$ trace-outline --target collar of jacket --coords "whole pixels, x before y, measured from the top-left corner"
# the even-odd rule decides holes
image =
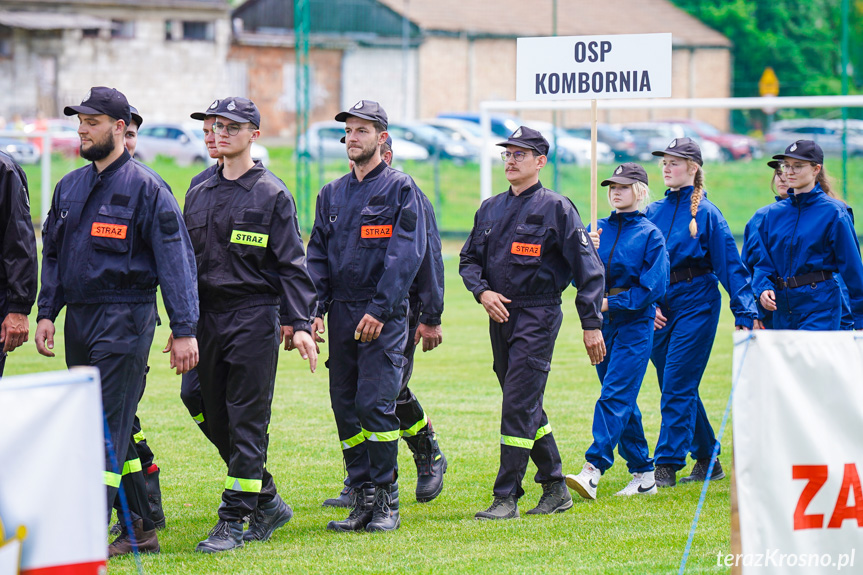
[[[99,173],[94,162],[91,163],[92,168],[94,175],[107,175],[117,170],[125,164],[131,157],[126,149],[124,147],[122,154],[113,162],[103,170]]]
[[[219,167],[216,174],[207,180],[203,187],[212,188],[216,187],[222,182],[230,182],[235,183],[247,190],[251,190],[255,184],[264,174],[266,170],[260,160],[256,160],[252,168],[251,168],[241,176],[235,180],[226,180],[223,176],[224,163]]]
[[[379,164],[374,168],[364,177],[363,181],[376,177],[382,173],[387,166],[385,161],[381,160]],[[352,168],[351,173],[351,180],[357,180],[354,170]]]
[[[797,195],[795,194],[793,189],[789,189],[789,196],[793,205],[806,205],[814,202],[821,198],[819,197],[826,194],[820,184],[816,183],[814,187],[810,192]]]
[[[528,188],[523,191],[517,196],[512,192],[512,188],[510,185],[508,192],[511,196],[518,197],[528,197],[532,195],[537,191],[543,188],[541,181],[538,181],[537,183]]]
[[[610,217],[609,215],[609,220],[619,220],[625,223],[627,222],[634,221],[642,217],[647,217],[643,212],[637,210],[630,212],[624,212],[612,211]]]
[[[676,190],[667,189],[664,196],[668,197],[673,195],[677,195],[681,199],[687,198],[691,195],[694,190],[694,186],[686,186]]]

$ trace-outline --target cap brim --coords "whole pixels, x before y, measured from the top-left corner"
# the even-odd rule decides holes
[[[335,116],[335,120],[341,122],[346,122],[347,119],[352,116],[374,122],[381,122],[386,129],[387,125],[387,122],[382,122],[379,118],[361,113],[353,112],[346,112],[344,111],[339,113]]]
[[[536,147],[528,143],[521,140],[514,139],[510,139],[510,140],[499,142],[495,145],[503,147],[510,145],[532,150],[542,155],[546,155],[546,153],[541,151]]]
[[[600,186],[607,186],[612,183],[616,183],[624,185],[630,185],[639,182],[647,184],[647,183],[637,179],[624,177],[620,176],[614,176],[601,182]]]
[[[783,160],[786,158],[791,158],[809,162],[814,162],[818,164],[823,164],[823,159],[819,162],[809,157],[804,157],[806,156],[799,155],[792,153],[788,153],[780,155],[774,155],[773,158],[775,160]]]
[[[138,128],[139,127],[143,124],[143,118],[138,114],[132,113],[131,116],[132,121],[137,124]]]
[[[693,158],[688,155],[678,152],[666,150],[661,151],[653,151],[652,155],[660,157],[667,155],[678,157],[684,159],[691,160],[699,164],[699,166],[703,166],[703,160],[697,158]]]
[[[195,120],[198,120],[203,121],[206,119],[207,115],[208,114],[200,112],[197,112],[190,114],[190,117]]]
[[[781,162],[777,160],[772,160],[767,162],[768,166],[775,170],[779,169],[781,166]]]
[[[83,114],[104,115],[109,115],[103,112],[90,107],[84,106],[68,106],[64,108],[64,114],[67,116],[71,116],[83,113]]]
[[[250,123],[258,127],[253,121],[240,115],[229,112],[220,111],[210,115],[215,116],[223,117],[236,122],[241,123]]]
[[[344,135],[342,138],[341,136],[340,143],[346,143],[346,138]]]

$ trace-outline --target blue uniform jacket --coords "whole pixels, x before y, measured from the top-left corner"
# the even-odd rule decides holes
[[[817,283],[814,289],[807,285],[777,291],[772,279],[779,277],[786,279],[795,276],[821,271],[840,273],[847,287],[855,329],[863,329],[863,265],[852,220],[844,203],[827,196],[817,183],[810,193],[791,195],[790,200],[770,206],[758,231],[759,246],[762,256],[756,265],[754,277],[754,291],[759,295],[767,290],[775,290],[777,299],[786,298],[782,306],[793,312],[815,311],[834,304],[826,291],[838,288],[838,281]]]
[[[26,176],[18,164],[7,154],[0,152],[0,232],[0,301],[6,300],[7,313],[20,313],[28,316],[36,299],[37,289],[37,266],[36,243],[30,210],[29,195]]]
[[[47,318],[54,321],[65,304],[130,303],[155,303],[157,283],[161,287],[173,335],[177,337],[195,337],[198,318],[198,299],[194,253],[178,204],[167,184],[151,170],[133,159],[124,151],[122,156],[99,174],[94,163],[75,170],[62,178],[55,189],[51,207],[43,229],[42,284],[38,299],[39,319]]]
[[[421,266],[409,291],[409,298],[411,309],[418,305],[420,309],[419,322],[426,325],[440,325],[444,302],[444,269],[441,240],[437,225],[433,206],[424,193],[420,192],[426,224],[427,238],[427,245]]]
[[[644,213],[664,234],[671,272],[688,268],[711,269],[711,273],[695,278],[690,282],[684,281],[668,286],[665,301],[659,303],[661,309],[665,305],[675,306],[674,302],[689,303],[713,291],[718,280],[729,294],[731,311],[735,317],[735,325],[751,328],[757,315],[748,272],[743,264],[730,228],[718,208],[708,200],[706,190],[695,215],[699,234],[693,239],[688,228],[691,220],[690,205],[693,186],[687,186],[677,191],[667,190],[664,198],[649,205]]]
[[[741,250],[741,258],[750,273],[751,280],[754,280],[755,266],[760,258],[760,253],[757,233],[767,211],[773,205],[771,204],[758,209],[747,223],[745,227],[742,247]],[[756,307],[758,311],[758,318],[762,320],[766,319],[773,313],[764,309],[759,300],[760,294],[755,292],[753,283],[753,293],[756,303]],[[775,195],[775,202],[783,201],[781,197]]]
[[[602,264],[588,236],[575,206],[569,198],[545,188],[539,182],[516,196],[510,190],[485,200],[477,211],[473,229],[460,254],[460,273],[467,288],[479,302],[480,293],[490,289],[512,300],[506,307],[524,307],[546,305],[560,305],[562,293],[572,281],[578,290],[575,302],[583,329],[601,329],[603,320],[600,310],[604,291],[604,273]]]
[[[625,289],[622,293],[607,296],[608,302],[607,322],[613,314],[622,313],[634,316],[655,316],[655,303],[665,295],[669,272],[669,261],[662,234],[656,226],[648,220],[643,212],[615,212],[607,218],[598,220],[597,229],[602,231],[598,253],[605,267],[605,293],[614,288]]]
[[[317,317],[323,317],[331,301],[368,302],[365,312],[380,321],[386,322],[406,297],[420,267],[426,251],[427,235],[421,193],[413,180],[407,175],[391,168],[382,161],[360,182],[352,172],[325,185],[318,194],[315,220],[307,251],[307,265],[317,291],[318,300]]]

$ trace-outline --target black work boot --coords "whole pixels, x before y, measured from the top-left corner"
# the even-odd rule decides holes
[[[417,470],[416,498],[418,502],[429,502],[436,498],[441,492],[443,487],[443,476],[447,469],[447,460],[439,448],[434,431],[427,427],[425,431],[421,431],[414,436],[404,438],[413,454]]]
[[[492,504],[487,510],[476,513],[475,518],[479,520],[498,519],[507,519],[518,518],[519,514],[516,497],[512,494],[505,497],[495,496]]]
[[[661,488],[668,487],[674,487],[676,484],[676,471],[671,465],[656,465],[654,476],[656,485]]]
[[[364,529],[369,532],[386,531],[392,531],[398,529],[400,525],[399,504],[399,495],[397,482],[389,485],[376,486],[374,490],[373,515],[372,519]]]
[[[198,543],[195,550],[204,553],[216,553],[242,547],[244,546],[243,535],[243,523],[240,521],[227,521],[220,519],[212,530],[211,530],[207,539]]]
[[[330,507],[347,508],[351,508],[353,507],[356,495],[355,490],[349,486],[345,486],[338,496],[334,498],[328,498],[323,502],[323,506]]]
[[[144,475],[150,511],[150,516],[154,523],[157,529],[164,529],[166,525],[166,521],[162,506],[162,498],[159,480],[160,469],[156,465],[152,465],[150,469],[156,468],[154,471],[146,470]]]
[[[375,489],[371,484],[367,484],[356,491],[355,501],[354,505],[350,513],[346,519],[342,521],[330,521],[327,525],[328,530],[343,532],[354,531],[361,531],[367,526],[372,519],[373,515],[373,509],[375,498]]]
[[[249,525],[243,536],[243,541],[265,541],[269,539],[275,530],[289,522],[293,515],[292,508],[284,502],[277,493],[274,499],[263,506],[258,506],[253,512],[249,520]]]
[[[536,507],[528,511],[527,514],[544,514],[561,513],[569,509],[573,506],[573,502],[564,480],[542,483],[543,493]]]
[[[680,483],[699,482],[703,482],[707,479],[707,474],[711,459],[699,459],[696,462],[689,476],[680,479]],[[712,473],[710,477],[710,481],[720,480],[726,477],[719,460],[716,458]]]
[[[108,546],[108,558],[132,553],[136,550],[140,553],[158,553],[160,548],[155,528],[144,532],[142,519],[138,519],[133,524],[134,543],[128,531],[122,530],[120,535]]]

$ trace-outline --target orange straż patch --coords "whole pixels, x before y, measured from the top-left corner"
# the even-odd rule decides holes
[[[392,225],[371,225],[369,226],[361,226],[361,238],[375,238],[392,237]]]
[[[536,256],[540,256],[541,252],[541,244],[530,244],[515,242],[513,242],[511,249],[511,253],[517,255]]]
[[[102,237],[120,239],[125,239],[127,232],[127,225],[93,222],[91,230],[91,236],[98,237]]]

